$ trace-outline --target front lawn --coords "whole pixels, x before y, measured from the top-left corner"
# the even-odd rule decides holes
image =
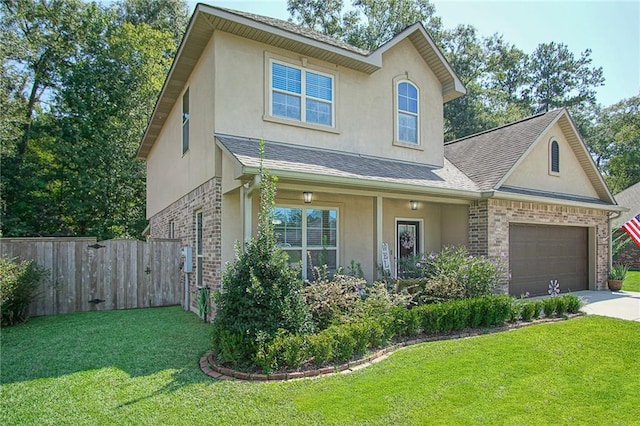
[[[626,276],[625,281],[624,279],[622,290],[627,291],[640,292],[640,271],[629,271]]]
[[[640,355],[640,323],[592,316],[472,338],[420,344],[396,352],[387,359],[357,372],[289,382],[247,383],[211,380],[199,371],[196,361],[210,346],[210,327],[177,307],[86,313],[31,319],[27,324],[2,330],[0,421],[2,425],[29,424],[466,424],[633,424],[640,416],[637,393],[640,388],[640,376],[637,372]]]

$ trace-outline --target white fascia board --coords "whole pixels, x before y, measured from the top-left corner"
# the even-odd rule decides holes
[[[417,194],[424,193],[436,194],[444,196],[459,197],[470,199],[478,199],[482,198],[482,193],[475,191],[461,190],[413,185],[349,177],[340,177],[317,174],[269,169],[270,173],[280,178],[296,181],[325,184],[341,185],[387,191],[398,191]],[[242,175],[245,176],[259,174],[259,167],[244,166]]]
[[[569,200],[533,195],[517,194],[498,190],[494,190],[491,198],[524,202],[535,202],[545,204],[555,204],[598,210],[621,212],[629,211],[626,207],[615,205],[605,205],[580,201]]]

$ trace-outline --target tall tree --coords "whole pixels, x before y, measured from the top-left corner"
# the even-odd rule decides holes
[[[587,141],[598,166],[603,173],[608,184],[613,193],[617,193],[640,181],[640,94],[623,100],[607,108],[597,111],[596,121],[591,131],[591,135]]]
[[[560,107],[578,107],[596,103],[596,88],[604,84],[603,71],[601,67],[592,67],[591,51],[588,49],[581,53],[579,58],[575,57],[565,44],[552,42],[539,44],[530,57],[529,65],[530,79],[530,93],[536,112],[541,112]]]
[[[298,24],[349,43],[357,47],[369,50],[376,49],[408,26],[421,21],[429,32],[435,34],[441,30],[441,20],[435,16],[435,8],[429,0],[353,0],[350,9],[345,12],[343,0],[288,0],[287,8],[293,20]]]
[[[133,0],[109,5],[64,1],[24,0],[3,3],[1,23],[3,51],[18,52],[2,59],[2,75],[14,77],[10,83],[3,79],[0,94],[7,104],[3,110],[1,132],[14,136],[15,143],[3,143],[2,174],[3,234],[14,236],[55,235],[93,235],[101,238],[139,236],[145,224],[144,207],[144,164],[135,159],[135,152],[176,48],[177,36],[176,17],[182,14],[178,1],[160,2],[170,10],[165,14],[142,9],[124,10],[125,5],[145,5],[142,1]],[[31,110],[27,142],[21,147],[27,119]],[[65,33],[58,38],[52,28]],[[37,68],[37,63],[46,64],[45,68]],[[67,25],[67,16],[71,17],[72,24]],[[22,52],[15,46],[24,46]]]
[[[189,21],[188,8],[186,1],[182,0],[121,0],[117,8],[120,20],[124,22],[128,22],[134,25],[145,24],[158,31],[171,33],[176,47],[177,48],[182,39],[185,30]]]

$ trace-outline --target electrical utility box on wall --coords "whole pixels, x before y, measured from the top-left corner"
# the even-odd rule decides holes
[[[184,246],[182,247],[181,248],[181,260],[183,265],[183,269],[182,269],[184,273],[192,273],[192,264],[193,266],[192,259],[192,247],[190,246]]]

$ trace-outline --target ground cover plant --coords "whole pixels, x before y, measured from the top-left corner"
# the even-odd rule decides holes
[[[640,271],[629,271],[626,276],[625,281],[624,279],[622,290],[625,291],[640,292]]]
[[[633,373],[640,355],[640,323],[592,316],[465,339],[425,343],[398,350],[387,359],[356,372],[285,382],[250,383],[212,380],[200,372],[196,361],[207,349],[211,326],[178,307],[117,311],[93,312],[34,318],[24,324],[2,330],[0,423],[4,425],[41,424],[221,424],[292,424],[514,424],[634,424],[640,416],[637,400],[640,376]]]

